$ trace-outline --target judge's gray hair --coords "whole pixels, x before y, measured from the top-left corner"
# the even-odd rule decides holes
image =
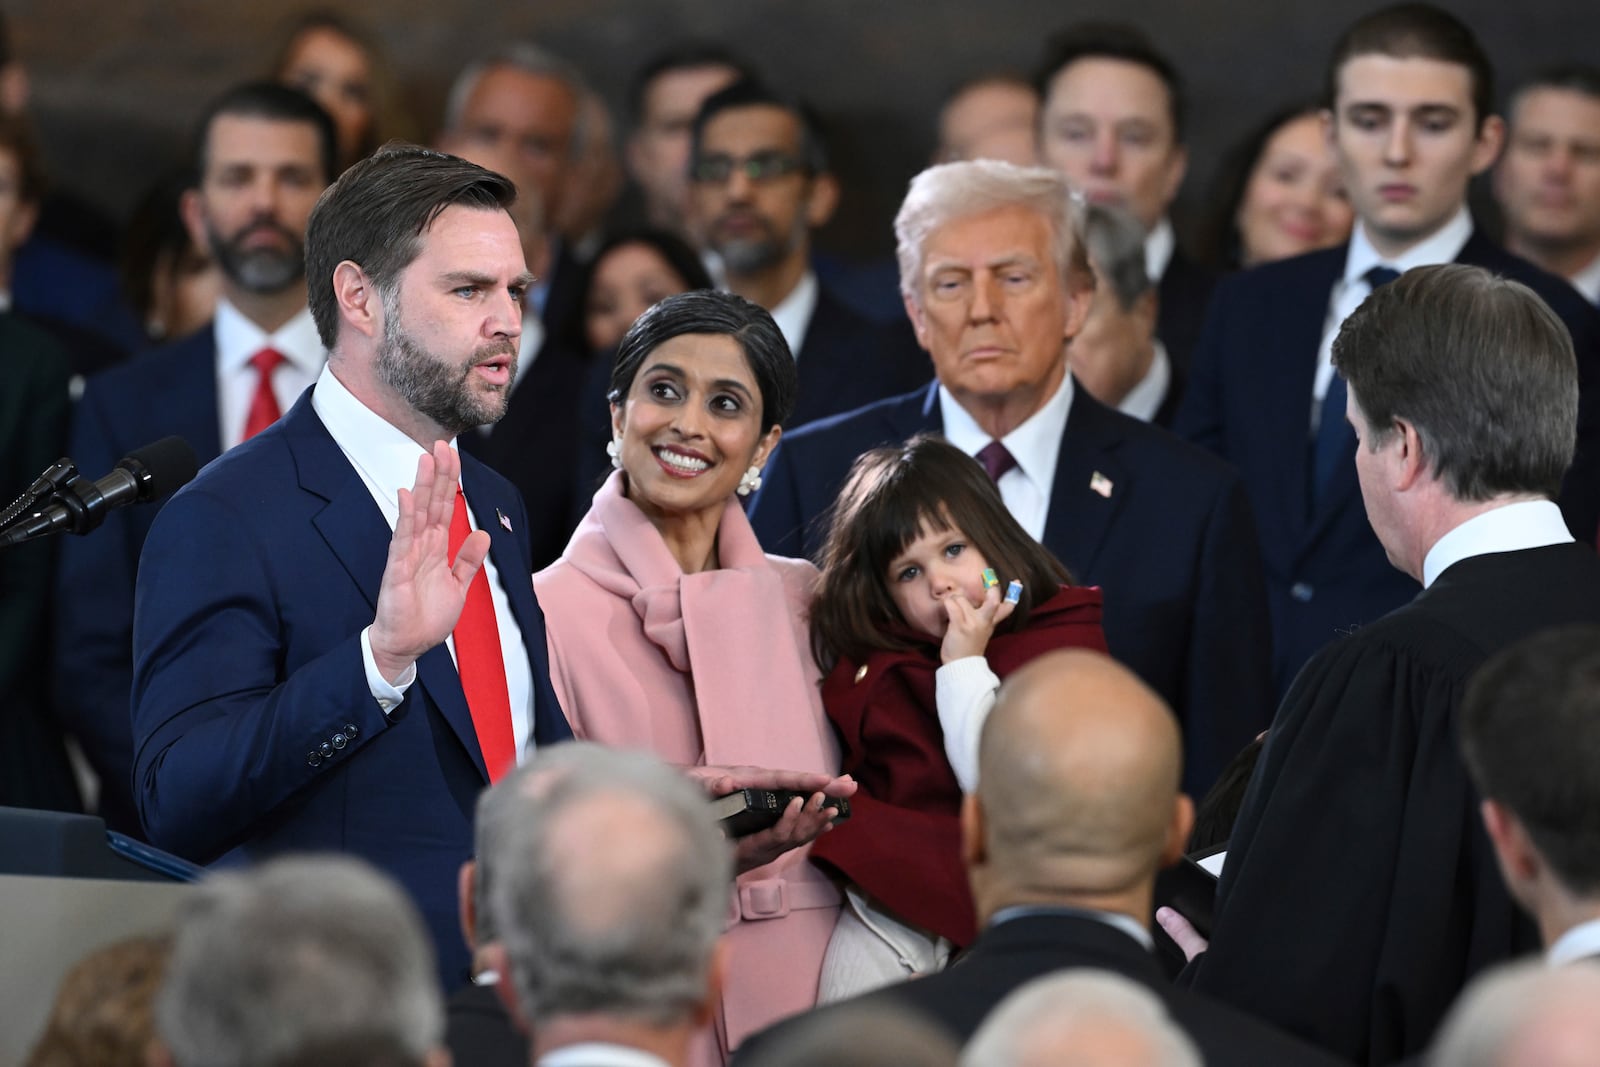
[[[932,233],[950,222],[1006,207],[1022,207],[1037,213],[1051,225],[1053,258],[1064,285],[1071,289],[1093,289],[1094,283],[1082,243],[1082,202],[1063,175],[1046,167],[1024,167],[996,160],[972,160],[934,165],[914,177],[894,222],[902,295],[921,306],[926,242]]]
[[[179,916],[167,976],[154,1006],[156,1032],[180,1067],[268,1067],[332,1042],[386,1042],[419,1062],[441,1044],[445,1020],[431,945],[415,906],[394,882],[361,860],[331,857],[277,859],[245,872],[213,874],[200,885]]]
[[[1117,974],[1082,968],[1063,971],[1026,983],[1004,999],[973,1036],[962,1053],[960,1067],[1013,1067],[1050,1061],[1049,1049],[1062,1047],[1092,1031],[1116,1030],[1144,1039],[1139,1060],[1129,1062],[1128,1067],[1203,1067],[1204,1062],[1196,1046],[1171,1018],[1161,1000],[1147,988]]]

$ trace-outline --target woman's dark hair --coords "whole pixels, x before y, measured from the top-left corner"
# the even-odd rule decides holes
[[[684,239],[669,231],[653,228],[639,228],[619,232],[605,238],[585,268],[579,292],[583,295],[583,305],[586,309],[599,266],[608,255],[622,247],[636,244],[648,247],[662,259],[684,284],[684,291],[714,288],[714,284],[700,257]],[[572,346],[574,351],[587,352],[589,348],[583,325],[584,315],[572,316]]]
[[[1006,633],[1024,626],[1031,608],[1054,595],[1059,586],[1073,582],[1066,568],[1020,526],[1005,506],[997,488],[977,461],[938,436],[921,434],[900,445],[875,448],[858,457],[829,515],[829,529],[821,557],[822,578],[810,612],[811,643],[817,660],[826,669],[842,656],[858,661],[874,650],[907,651],[922,643],[911,636],[887,589],[889,564],[926,528],[942,531],[957,527],[985,558],[1003,585],[1015,578],[1023,583],[1023,595],[1011,617],[998,628]]]
[[[1186,851],[1190,854],[1214,848],[1229,841],[1249,783],[1261,755],[1265,740],[1264,735],[1252,741],[1229,762],[1197,807],[1194,823]]]
[[[1270,141],[1280,130],[1301,118],[1318,115],[1322,108],[1314,102],[1303,101],[1274,111],[1227,150],[1216,170],[1206,202],[1210,207],[1201,227],[1197,249],[1203,262],[1220,271],[1237,270],[1243,265],[1244,252],[1237,224],[1237,217],[1253,174]]]
[[[193,173],[185,168],[168,172],[146,191],[135,210],[124,234],[119,265],[119,275],[123,292],[149,332],[157,279],[164,272],[181,273],[189,262],[200,263],[206,261],[207,251],[196,247],[181,217],[180,204],[183,192],[195,185]]]
[[[735,294],[706,289],[673,295],[655,305],[638,318],[619,343],[613,364],[607,399],[614,404],[623,403],[645,358],[663,343],[678,336],[701,334],[730,336],[739,344],[758,386],[761,402],[760,424],[763,434],[784,422],[792,412],[799,387],[795,361],[781,332],[765,309]]]

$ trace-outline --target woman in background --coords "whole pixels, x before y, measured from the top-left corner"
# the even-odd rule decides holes
[[[328,11],[309,12],[294,23],[272,67],[272,78],[308,94],[324,108],[334,120],[338,138],[341,171],[390,139],[415,140],[416,132],[399,108],[398,90],[372,37],[349,21]]]

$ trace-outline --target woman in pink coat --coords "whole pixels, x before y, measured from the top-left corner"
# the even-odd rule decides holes
[[[618,347],[609,394],[614,435],[609,448],[615,468],[558,561],[533,578],[547,626],[552,683],[578,737],[609,744],[645,748],[673,763],[763,766],[838,774],[840,753],[820,702],[819,672],[810,654],[805,614],[818,573],[810,563],[764,555],[736,498],[759,486],[759,471],[776,444],[798,388],[794,360],[767,312],[734,295],[698,290],[666,299],[639,318]],[[840,905],[840,892],[799,848],[739,877],[732,901],[720,1011],[695,1052],[697,1064],[719,1064],[749,1033],[813,1005],[821,963]]]

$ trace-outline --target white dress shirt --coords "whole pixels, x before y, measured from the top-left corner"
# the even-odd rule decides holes
[[[1473,232],[1473,224],[1467,208],[1463,205],[1450,221],[1433,234],[1397,256],[1384,258],[1372,245],[1365,232],[1364,224],[1358,222],[1351,234],[1344,273],[1333,286],[1323,335],[1318,354],[1318,363],[1310,405],[1310,431],[1315,435],[1320,419],[1322,402],[1334,373],[1331,361],[1332,345],[1344,320],[1359,307],[1372,290],[1362,276],[1374,266],[1388,266],[1402,273],[1413,268],[1453,262]]]
[[[1513,502],[1481,514],[1457,526],[1436,541],[1425,556],[1423,571],[1423,588],[1427,588],[1450,566],[1459,561],[1479,555],[1517,551],[1574,542],[1557,505],[1549,500]]]
[[[358,473],[392,531],[399,518],[398,490],[412,488],[422,447],[353,396],[328,366],[317,379],[312,406],[335,442]],[[519,763],[531,755],[533,683],[527,648],[492,558],[486,556],[484,565],[497,623],[510,700],[514,744]],[[414,663],[394,686],[378,672],[370,647],[369,626],[360,637],[369,688],[386,714],[399,704],[416,675]],[[470,528],[482,528],[467,503]],[[455,656],[452,636],[445,639],[451,656]],[[518,575],[517,579],[531,582],[531,575]]]
[[[219,409],[220,446],[223,452],[242,441],[250,408],[257,391],[260,375],[249,360],[263,348],[273,348],[286,358],[271,376],[272,387],[280,412],[286,412],[307,388],[315,382],[326,361],[326,352],[321,343],[309,309],[303,309],[276,331],[268,334],[222,297],[218,300],[213,324]]]
[[[1600,255],[1596,255],[1592,261],[1569,279],[1570,283],[1592,304],[1600,305]]]
[[[1591,919],[1569,929],[1550,946],[1546,953],[1546,962],[1553,967],[1561,966],[1583,959],[1600,956],[1600,919]]]
[[[797,360],[818,301],[818,282],[814,272],[807,269],[795,287],[773,308],[769,311],[794,356]]]
[[[1068,373],[1053,396],[1036,412],[1001,440],[1018,464],[1002,475],[997,484],[1008,510],[1035,540],[1042,540],[1057,463],[1074,391],[1072,378]],[[941,384],[938,396],[945,436],[948,441],[973,457],[992,440],[990,436]]]
[[[1152,284],[1159,284],[1173,257],[1176,246],[1174,229],[1169,219],[1162,217],[1146,237],[1144,245],[1147,275]]]
[[[1165,347],[1159,339],[1153,339],[1154,354],[1151,364],[1143,378],[1124,397],[1117,407],[1120,412],[1148,423],[1152,421],[1165,399],[1171,383],[1171,363]]]
[[[1035,916],[1050,916],[1073,917],[1095,920],[1122,931],[1149,951],[1155,951],[1154,939],[1148,929],[1128,915],[1100,910],[1056,905],[1018,905],[1000,909],[993,914],[988,925],[992,927],[1011,920]]]

